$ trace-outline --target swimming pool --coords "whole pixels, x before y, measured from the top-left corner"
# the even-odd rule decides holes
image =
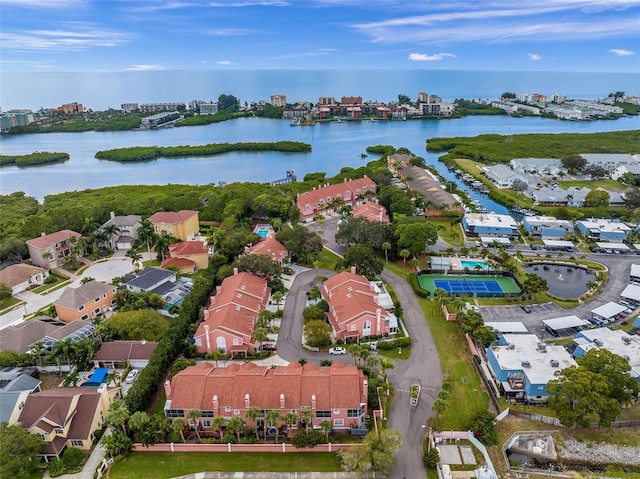
[[[474,269],[491,270],[492,268],[488,266],[487,262],[482,261],[462,260],[460,260],[461,267],[465,269],[470,269],[470,270]]]
[[[265,229],[259,229],[256,233],[258,236],[263,237],[263,238],[268,236],[269,232],[269,230]]]

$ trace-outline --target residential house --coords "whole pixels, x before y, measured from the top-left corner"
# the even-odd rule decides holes
[[[125,275],[123,286],[127,289],[136,293],[144,292],[155,293],[162,297],[165,304],[165,308],[169,308],[170,306],[180,304],[191,290],[192,282],[185,278],[178,279],[175,272],[156,267],[146,267],[140,272]]]
[[[636,165],[640,164],[640,160],[632,154],[609,154],[593,153],[591,154],[581,154],[579,155],[587,161],[587,166],[597,166],[601,167],[609,173],[615,172],[616,168],[625,165]]]
[[[325,214],[336,210],[343,205],[354,207],[366,201],[374,198],[377,190],[377,186],[375,182],[366,176],[362,178],[351,180],[346,180],[342,183],[331,185],[326,185],[298,195],[296,200],[297,206],[300,212],[300,221],[307,222],[312,221],[315,216],[319,214]]]
[[[158,212],[148,218],[153,225],[155,233],[162,236],[169,236],[184,241],[190,241],[199,237],[199,220],[197,211],[187,210],[182,210],[178,212]]]
[[[68,339],[73,342],[79,341],[87,337],[93,336],[95,327],[94,323],[78,320],[69,323],[46,316],[40,316],[3,329],[0,338],[0,351],[12,351],[18,353],[30,353],[36,344],[41,343],[43,350],[52,351],[58,341],[63,341]]]
[[[49,271],[43,268],[23,263],[8,266],[0,271],[0,282],[12,289],[12,294],[16,294],[26,290],[30,287],[44,284],[45,279],[49,276]]]
[[[179,272],[185,274],[192,274],[199,270],[208,268],[209,252],[202,241],[184,241],[169,245],[169,256],[163,260],[161,267],[164,268],[171,266],[177,267]]]
[[[535,238],[547,239],[560,238],[564,237],[568,234],[573,233],[574,229],[572,224],[570,221],[558,219],[554,217],[546,216],[525,216],[522,221],[523,226],[528,233]]]
[[[592,219],[581,220],[576,223],[578,230],[586,237],[595,241],[601,241],[606,240],[616,242],[622,242],[631,233],[632,229],[625,224],[617,220],[605,219],[600,219],[590,218]]]
[[[488,364],[496,387],[508,400],[512,399],[518,401],[544,402],[548,399],[547,385],[549,381],[556,378],[555,373],[560,370],[577,365],[575,361],[563,346],[550,345],[542,342],[533,334],[502,334],[499,339],[498,344],[485,349]]]
[[[90,451],[95,437],[95,432],[101,428],[108,413],[109,407],[113,400],[120,396],[120,388],[108,388],[104,385],[97,389],[92,387],[62,387],[29,394],[19,415],[18,421],[27,432],[38,435],[44,440],[45,444],[39,455],[48,461],[54,458],[59,458],[67,447],[75,447],[85,451]]]
[[[352,212],[352,218],[363,218],[369,221],[374,222],[390,223],[390,221],[386,208],[376,202],[369,202],[355,207]]]
[[[138,215],[115,215],[114,212],[110,212],[110,219],[101,226],[100,229],[104,230],[112,225],[117,228],[117,232],[115,236],[109,238],[110,247],[113,249],[122,250],[128,250],[132,248],[134,242],[137,238],[139,229],[141,225],[141,221],[142,217]]]
[[[528,185],[532,183],[535,185],[535,181],[525,175],[513,171],[509,166],[501,164],[485,167],[486,177],[495,184],[499,188],[512,188],[514,181],[518,180],[523,182]]]
[[[543,205],[548,205],[565,206],[579,208],[583,207],[586,197],[591,191],[591,189],[584,187],[571,187],[566,190],[560,187],[543,187],[539,189],[532,191],[530,195],[533,200],[538,204]]]
[[[187,418],[190,410],[199,410],[202,416],[199,421],[200,435],[213,436],[212,419],[219,416],[227,418],[241,417],[247,420],[246,413],[250,407],[257,407],[264,413],[255,423],[260,430],[266,425],[266,436],[274,436],[277,425],[266,424],[266,413],[274,409],[284,415],[292,412],[299,415],[303,407],[312,411],[311,427],[318,427],[322,421],[331,421],[334,430],[348,430],[352,427],[364,427],[367,415],[368,382],[362,371],[355,366],[338,362],[322,367],[309,363],[303,365],[295,362],[285,366],[259,366],[253,363],[239,364],[235,363],[223,368],[207,363],[189,367],[175,375],[171,380],[165,382],[166,401],[164,410],[167,417],[172,418],[180,417]],[[293,427],[301,427],[299,422]]]
[[[560,159],[550,158],[517,158],[510,161],[510,165],[513,170],[519,173],[538,176],[557,176],[562,174],[566,174],[566,169],[563,167]]]
[[[480,236],[517,237],[519,236],[518,226],[516,222],[510,215],[506,215],[491,213],[466,213],[461,221],[466,234],[469,236],[476,237]]]
[[[232,276],[225,278],[221,285],[216,288],[216,295],[211,297],[211,303],[209,307],[204,313],[204,320],[198,327],[194,339],[198,352],[205,354],[219,349],[232,355],[254,351],[256,346],[256,342],[253,336],[255,331],[259,313],[267,307],[271,290],[267,285],[266,280],[245,272],[239,272],[236,268]]]
[[[102,342],[99,350],[93,357],[94,366],[97,368],[116,368],[121,361],[126,361],[131,367],[141,369],[147,366],[151,356],[159,343],[143,340],[141,341],[124,341]]]
[[[428,170],[417,166],[409,165],[403,167],[398,171],[398,175],[406,181],[409,189],[420,192],[424,195],[425,213],[428,216],[442,216],[444,211],[452,211],[460,213],[464,211],[463,207],[455,197],[445,189],[445,187],[435,175]]]
[[[286,95],[278,94],[274,95],[271,95],[270,98],[271,105],[275,107],[282,107],[286,106]]]
[[[329,305],[328,318],[334,330],[336,339],[346,340],[351,339],[359,339],[370,336],[382,336],[397,332],[397,319],[380,304],[375,286],[364,277],[356,274],[355,267],[349,272],[343,272],[325,281],[321,293],[323,298]]]
[[[5,367],[0,370],[0,423],[5,422],[11,424],[15,424],[26,399],[30,393],[36,392],[40,391],[41,382],[37,368],[33,367]]]
[[[629,374],[640,382],[640,338],[636,335],[631,335],[622,330],[612,330],[608,328],[585,329],[577,334],[574,340],[575,348],[572,354],[576,359],[585,355],[592,349],[605,349],[625,359],[631,367]]]
[[[71,238],[80,238],[80,234],[70,230],[63,230],[47,235],[43,234],[39,237],[26,241],[30,257],[33,264],[48,269],[54,269],[62,266],[65,257],[70,256],[73,245]]]
[[[271,259],[281,264],[289,258],[289,254],[285,246],[277,240],[272,233],[261,239],[257,243],[246,248],[245,249],[245,253],[250,254],[261,254],[266,255]]]
[[[388,164],[388,168],[393,171],[396,171],[402,168],[410,165],[411,160],[415,158],[415,156],[411,154],[405,154],[395,153],[387,157]]]
[[[91,320],[97,316],[105,313],[115,306],[115,298],[116,290],[115,286],[93,280],[74,288],[69,286],[63,292],[59,299],[54,302],[54,304],[58,318],[68,323],[78,320]]]

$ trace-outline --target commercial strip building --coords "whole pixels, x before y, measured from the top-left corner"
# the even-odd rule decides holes
[[[640,337],[630,335],[622,330],[612,330],[608,328],[598,328],[594,329],[585,330],[577,334],[574,340],[575,348],[573,352],[574,357],[578,358],[583,356],[593,349],[605,349],[625,359],[629,364],[631,368],[629,374],[640,382]]]
[[[466,235],[474,237],[484,236],[489,237],[519,237],[518,225],[516,221],[509,215],[490,213],[466,213],[461,221]]]

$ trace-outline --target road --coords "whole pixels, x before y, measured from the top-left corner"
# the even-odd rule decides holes
[[[405,361],[395,361],[395,368],[387,370],[389,380],[396,387],[388,423],[390,428],[399,431],[402,435],[404,444],[396,456],[397,462],[389,475],[390,479],[411,479],[426,476],[422,459],[422,445],[426,430],[426,422],[431,412],[431,407],[442,383],[442,375],[438,353],[427,323],[417,301],[409,282],[386,270],[380,276],[394,289],[403,308],[405,325],[412,339],[411,358]],[[288,293],[278,339],[278,354],[284,359],[295,362],[301,357],[313,362],[318,362],[323,359],[336,360],[341,357],[307,351],[299,345],[302,334],[302,313],[306,300],[305,294],[313,285],[316,279],[316,271],[308,271],[298,275]],[[338,218],[334,217],[327,220],[321,225],[313,223],[306,226],[311,230],[316,231],[320,228],[324,246],[338,254],[344,254],[345,248],[335,242],[335,234]],[[417,406],[413,407],[409,406],[409,389],[412,384],[422,385],[421,397]],[[328,277],[335,275],[334,271],[320,270],[318,275]]]

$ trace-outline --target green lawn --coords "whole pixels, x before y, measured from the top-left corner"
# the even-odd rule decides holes
[[[558,182],[563,189],[567,189],[570,187],[587,187],[593,189],[600,187],[607,190],[616,191],[621,191],[625,189],[625,185],[624,185],[619,182],[612,179],[606,179],[602,180],[576,180],[560,181]]]
[[[443,375],[451,376],[454,380],[454,388],[450,397],[447,401],[449,405],[442,415],[433,421],[433,427],[438,430],[466,430],[471,418],[479,412],[487,410],[489,402],[488,394],[484,390],[479,377],[472,362],[471,354],[466,343],[455,322],[445,321],[436,301],[421,298],[417,298],[421,308],[427,320],[439,354]]]
[[[0,301],[0,311],[17,305],[23,302],[19,299],[12,296],[9,297],[5,299],[1,300]]]
[[[464,237],[460,220],[456,219],[452,220],[450,219],[442,219],[434,220],[430,219],[427,221],[436,227],[439,237],[452,246],[464,246]]]
[[[284,472],[328,472],[343,471],[340,462],[336,454],[331,453],[227,453],[194,452],[184,453],[134,452],[115,462],[109,474],[110,479],[161,479],[175,477],[202,471],[216,471],[227,472],[244,471],[248,472],[257,471]]]
[[[319,263],[319,268],[331,270],[334,270],[335,265],[341,258],[332,252],[325,248],[324,248],[319,252],[317,260]]]

